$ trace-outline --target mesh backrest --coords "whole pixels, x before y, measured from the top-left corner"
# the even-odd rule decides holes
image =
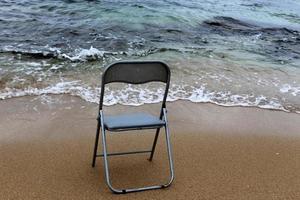
[[[115,82],[119,82],[135,84],[140,84],[149,82],[153,81],[157,81],[167,83],[169,82],[170,75],[170,71],[168,66],[164,63],[159,61],[125,61],[121,62],[118,62],[111,65],[107,68],[103,74],[102,80],[102,84],[105,84]]]

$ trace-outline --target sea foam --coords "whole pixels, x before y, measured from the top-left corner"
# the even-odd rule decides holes
[[[173,85],[170,88],[167,100],[170,102],[178,100],[186,100],[197,103],[211,103],[223,106],[235,106],[256,107],[268,109],[282,110],[289,112],[276,98],[268,98],[262,95],[256,96],[245,94],[233,94],[229,92],[217,92],[208,90],[203,86],[198,87],[200,88],[193,87],[188,92],[183,89],[187,86]],[[94,103],[99,103],[100,91],[101,91],[100,87],[91,87],[84,84],[80,81],[63,81],[44,88],[35,88],[29,87],[25,89],[14,89],[6,88],[0,92],[0,99],[7,99],[15,97],[40,95],[63,94],[68,94],[80,97],[81,98],[86,101]],[[152,103],[157,103],[162,101],[164,92],[163,88],[138,88],[131,85],[120,90],[112,90],[107,87],[105,95],[104,104],[108,106],[118,104],[136,106]]]
[[[292,86],[289,84],[285,84],[280,88],[280,92],[285,93],[289,93],[294,96],[296,96],[300,95],[300,86]]]

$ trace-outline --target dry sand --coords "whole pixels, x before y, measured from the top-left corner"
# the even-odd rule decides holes
[[[85,102],[79,98],[66,95],[55,95],[57,96],[25,97],[0,101],[0,199],[133,199],[183,199],[242,200],[247,199],[251,200],[300,199],[300,115],[296,114],[252,108],[232,107],[222,107],[210,104],[197,104],[183,101],[179,101],[168,104],[175,166],[175,180],[172,186],[167,189],[120,195],[113,195],[104,183],[103,161],[98,157],[96,167],[92,169],[91,164],[96,125],[97,105]],[[165,182],[168,176],[164,138],[162,133],[153,162],[148,162],[146,154],[117,157],[111,158],[110,163],[113,184],[117,187],[143,186],[149,184]],[[108,141],[110,151],[134,149],[146,149],[150,147],[154,135],[153,131],[149,130],[132,134],[110,134]],[[126,110],[144,109],[152,113],[159,110],[155,104],[140,107],[116,106],[109,107],[107,113],[114,113]]]

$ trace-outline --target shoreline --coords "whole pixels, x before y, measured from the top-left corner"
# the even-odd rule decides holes
[[[95,169],[91,167],[91,161],[94,142],[98,104],[86,102],[78,97],[67,95],[50,95],[46,101],[39,96],[14,98],[7,100],[0,101],[0,199],[113,199],[117,198],[124,199],[136,198],[141,199],[229,199],[233,200],[248,199],[296,199],[300,194],[299,188],[300,184],[300,114],[249,107],[229,107],[219,106],[209,103],[193,103],[186,101],[167,102],[175,169],[175,181],[169,189],[122,195],[113,195],[105,185],[102,160],[98,157]],[[159,139],[156,153],[153,162],[149,164],[146,155],[127,156],[110,159],[110,163],[113,183],[117,187],[143,186],[147,184],[163,182],[168,177],[163,133]],[[136,133],[130,134],[111,134],[108,139],[109,151],[142,149],[150,146],[155,134],[146,129],[145,134]],[[118,105],[105,107],[105,112],[112,114],[125,111],[132,112],[142,109],[153,114],[159,112],[159,106],[155,104],[149,104],[137,107]]]
[[[234,107],[241,108],[249,108],[266,110],[283,112],[293,114],[300,114],[300,111],[290,111],[283,108],[277,108],[267,107],[255,105],[243,105],[237,104],[229,105],[210,101],[204,102],[206,101],[193,101],[189,99],[177,99],[175,100],[171,100],[167,101],[168,104],[172,103],[181,102],[185,102],[195,104],[206,104],[223,107],[226,108],[236,108]],[[42,98],[45,96],[46,98],[56,96],[60,96],[64,95],[69,96],[76,98],[78,98],[83,101],[84,101],[88,104],[93,104],[100,105],[95,101],[91,101],[87,100],[79,95],[75,95],[67,93],[47,93],[45,94],[38,94],[28,95],[18,96],[8,97],[0,99],[0,103],[2,101],[8,101],[13,99],[22,98]],[[162,102],[155,102],[147,103],[149,102],[145,102],[141,104],[133,104],[117,103],[110,105],[103,104],[107,107],[116,106],[121,106],[138,107],[148,105],[159,104]]]

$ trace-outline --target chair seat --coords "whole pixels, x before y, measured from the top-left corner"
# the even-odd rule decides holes
[[[129,114],[113,116],[104,116],[104,125],[107,130],[112,131],[118,131],[136,129],[142,129],[157,128],[161,127],[165,125],[165,121],[159,119],[159,118],[149,114],[145,113],[136,113],[132,114]]]

